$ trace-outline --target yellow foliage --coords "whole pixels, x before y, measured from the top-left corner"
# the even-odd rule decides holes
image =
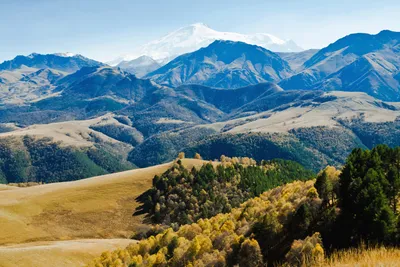
[[[311,187],[307,193],[307,197],[312,199],[314,198],[318,198],[318,193],[316,189],[314,188],[316,187]]]
[[[225,231],[232,232],[235,230],[235,223],[233,221],[229,220],[225,221],[221,228],[221,231]]]
[[[244,240],[244,236],[255,222],[262,222],[271,232],[280,233],[287,222],[288,217],[305,201],[315,206],[320,203],[319,199],[307,198],[307,194],[312,190],[314,181],[307,182],[296,182],[270,190],[244,203],[238,208],[232,209],[231,213],[219,214],[209,219],[201,219],[196,223],[181,226],[176,232],[171,229],[167,229],[162,233],[141,241],[135,245],[130,245],[124,252],[120,251],[103,253],[100,260],[92,261],[103,266],[109,266],[120,263],[117,259],[121,260],[122,264],[128,265],[133,262],[141,266],[163,266],[167,264],[174,266],[224,266],[227,255],[232,252],[232,248],[239,245]],[[323,248],[314,241],[319,239],[314,237],[306,242],[295,241],[292,246],[293,251],[297,251],[299,247],[303,247],[310,251],[311,258],[315,261],[323,256]],[[250,246],[242,253],[249,253],[257,258],[259,245],[256,240],[248,239],[246,244]],[[177,240],[172,253],[172,258],[167,261],[168,248],[175,236]]]
[[[323,262],[324,258],[324,251],[322,247],[322,241],[319,233],[315,233],[311,236],[310,236],[303,240],[295,240],[292,244],[290,251],[287,253],[286,258],[288,266],[311,266],[319,264]]]
[[[132,263],[136,263],[137,265],[141,265],[143,261],[143,259],[141,255],[135,255],[137,256],[133,256],[131,261]]]

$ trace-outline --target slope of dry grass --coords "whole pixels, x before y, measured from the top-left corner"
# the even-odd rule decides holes
[[[0,191],[7,190],[8,190],[17,189],[15,188],[17,187],[8,185],[0,184]]]
[[[45,241],[1,247],[0,248],[0,267],[29,267],[33,266],[37,267],[56,266],[60,267],[67,266],[83,266],[104,250],[111,250],[120,248],[124,248],[135,241],[127,239],[83,239],[85,240],[62,241]]]
[[[170,167],[171,163],[151,167],[96,177],[77,181],[42,185],[25,188],[14,188],[0,191],[0,245],[15,244],[38,241],[44,241],[67,240],[89,238],[124,238],[129,237],[137,226],[143,223],[143,216],[132,217],[132,213],[139,204],[135,199],[141,194],[150,188],[154,174],[160,174]],[[203,161],[190,159],[186,159],[182,162],[189,167],[202,165]]]
[[[360,267],[385,266],[400,266],[400,249],[380,247],[379,248],[365,249],[352,249],[340,251],[333,254],[326,260],[322,266],[339,267],[356,266]]]

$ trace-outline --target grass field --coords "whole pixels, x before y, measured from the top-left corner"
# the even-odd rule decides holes
[[[2,184],[0,184],[0,191],[7,190],[16,189],[16,187],[15,186],[11,186]]]
[[[23,259],[31,259],[31,265],[27,264],[26,266],[49,266],[40,264],[41,260],[46,264],[46,257],[56,260],[53,251],[62,247],[66,254],[60,254],[60,260],[80,262],[80,258],[94,258],[90,255],[98,256],[99,252],[107,250],[107,246],[113,246],[120,245],[124,248],[125,242],[104,240],[90,241],[96,243],[100,242],[99,249],[92,252],[79,249],[80,246],[95,246],[85,242],[81,239],[118,239],[129,238],[137,227],[143,224],[143,216],[132,216],[135,209],[140,204],[135,199],[151,187],[153,176],[162,173],[170,167],[172,163],[167,163],[162,165],[85,179],[77,181],[41,185],[23,188],[1,185],[0,193],[0,266],[20,266],[18,253],[24,254]],[[189,167],[202,165],[205,161],[190,159],[184,159],[183,164]],[[45,241],[62,241],[64,242],[49,243],[45,246],[37,246],[37,242]],[[57,262],[54,266],[68,265],[67,263]]]
[[[61,241],[45,241],[1,247],[0,248],[0,267],[28,267],[55,266],[59,267],[76,266],[82,266],[86,264],[95,257],[96,257],[106,250],[114,250],[120,248],[124,248],[135,241],[127,239],[81,239],[83,240]]]
[[[352,249],[340,251],[332,254],[321,266],[338,267],[345,267],[349,266],[366,267],[380,266],[391,267],[400,266],[400,249],[388,248],[382,247],[377,248],[365,249]]]

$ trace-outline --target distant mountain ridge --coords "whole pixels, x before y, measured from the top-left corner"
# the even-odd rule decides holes
[[[327,91],[335,90],[348,91],[359,91],[366,92],[371,95],[389,101],[400,101],[400,84],[398,78],[400,67],[400,32],[394,32],[386,30],[375,35],[359,33],[349,35],[320,50],[304,63],[302,67],[302,71],[280,82],[280,85],[285,89],[319,89]]]
[[[90,66],[103,66],[104,64],[100,62],[84,57],[80,55],[67,55],[58,53],[54,54],[42,54],[32,53],[31,55],[25,56],[20,55],[11,60],[5,61],[0,64],[0,71],[5,70],[14,70],[22,67],[23,66],[40,69],[45,68],[49,68],[67,72],[71,73],[77,71],[83,67]]]
[[[27,56],[18,56],[11,60],[6,61],[0,64],[0,104],[23,104],[32,101],[34,101],[48,97],[54,94],[57,81],[69,74],[77,71],[84,67],[105,66],[102,62],[95,61],[82,56],[69,53],[43,54],[33,53]]]
[[[138,58],[131,61],[123,61],[118,64],[117,67],[136,75],[138,77],[142,77],[151,72],[154,71],[162,66],[156,61],[152,58],[147,56],[142,56]]]
[[[145,76],[160,84],[176,87],[183,84],[200,84],[213,87],[226,88],[236,88],[264,82],[277,82],[291,75],[292,71],[288,63],[276,54],[264,48],[257,46],[241,42],[223,41],[214,41],[213,43],[192,53],[185,54],[178,57],[166,65],[151,73]]]

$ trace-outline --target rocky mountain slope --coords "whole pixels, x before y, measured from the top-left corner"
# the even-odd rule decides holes
[[[400,67],[400,33],[386,30],[374,35],[357,33],[349,35],[322,49],[304,63],[301,72],[280,82],[280,85],[285,89],[319,89],[327,91],[333,90],[350,91],[361,91],[384,100],[393,101],[400,101],[400,86],[398,78]]]
[[[376,35],[364,34],[354,34],[347,36],[320,50],[310,50],[294,53],[279,53],[275,54],[267,50],[264,55],[258,54],[257,47],[228,41],[217,41],[207,47],[198,50],[178,57],[164,66],[146,75],[158,83],[174,87],[184,84],[199,84],[216,87],[227,88],[234,88],[269,81],[278,82],[281,87],[286,90],[313,90],[363,92],[386,101],[400,101],[400,57],[399,53],[400,33],[385,30]]]
[[[279,81],[291,75],[292,71],[287,62],[282,59],[276,54],[261,47],[240,42],[222,41],[216,41],[210,45],[195,52],[183,55],[178,57],[166,65],[146,76],[160,84],[176,87],[182,84],[200,84],[214,87],[227,88],[236,88],[258,83],[263,82]]]
[[[104,64],[84,57],[80,55],[58,54],[48,54],[46,55],[34,53],[28,56],[18,56],[13,59],[0,64],[0,104],[22,104],[43,99],[58,94],[54,90],[57,85],[57,81],[69,74],[79,70],[84,67],[103,66]]]

